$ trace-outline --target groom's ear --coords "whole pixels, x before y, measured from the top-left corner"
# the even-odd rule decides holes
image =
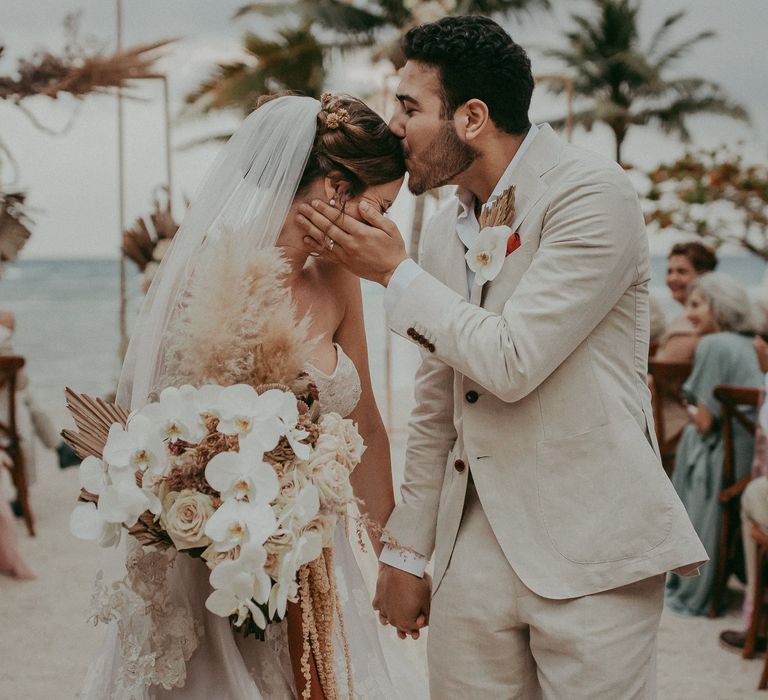
[[[471,141],[479,137],[486,129],[490,121],[489,109],[485,102],[476,98],[469,100],[459,107],[455,114],[455,120],[457,127],[463,135],[465,141]]]

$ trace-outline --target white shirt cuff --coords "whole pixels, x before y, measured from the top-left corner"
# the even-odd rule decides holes
[[[383,563],[421,578],[424,574],[428,560],[422,556],[416,553],[394,547],[389,544],[385,544],[381,553],[379,560]]]
[[[392,275],[386,288],[384,298],[384,307],[388,312],[395,308],[405,291],[411,283],[423,270],[413,259],[408,258],[402,261],[395,270]]]

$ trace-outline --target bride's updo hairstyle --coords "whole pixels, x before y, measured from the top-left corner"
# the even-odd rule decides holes
[[[389,129],[385,121],[362,101],[350,96],[325,93],[320,97],[321,107],[317,119],[317,131],[310,155],[298,188],[299,195],[319,178],[329,176],[339,178],[349,184],[345,194],[351,198],[356,197],[372,186],[391,182],[403,176],[406,170],[401,142]],[[259,106],[270,99],[286,94],[264,96],[259,102]]]

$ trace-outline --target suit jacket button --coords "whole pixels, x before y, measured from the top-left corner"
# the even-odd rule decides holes
[[[455,470],[459,473],[461,473],[465,471],[466,466],[464,461],[460,459],[456,459],[454,464]]]
[[[471,390],[467,392],[466,391],[465,398],[467,402],[473,404],[478,400],[479,396],[477,392],[473,390]]]

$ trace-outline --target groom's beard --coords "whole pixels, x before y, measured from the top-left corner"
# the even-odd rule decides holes
[[[430,144],[423,151],[424,155],[416,159],[407,159],[407,165],[409,174],[408,189],[415,195],[419,195],[431,189],[445,185],[458,175],[466,170],[476,159],[478,155],[475,150],[461,140],[456,132],[453,122],[447,121],[442,123],[438,133]]]

